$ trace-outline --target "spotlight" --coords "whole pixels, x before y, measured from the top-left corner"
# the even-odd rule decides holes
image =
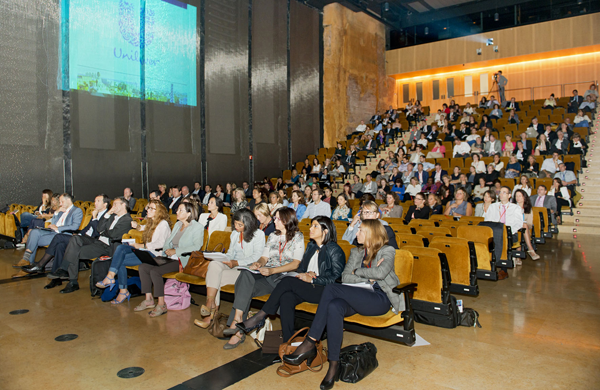
[[[482,52],[481,48],[480,48],[476,50],[477,55],[481,55],[482,53]]]
[[[486,40],[486,46],[490,46],[493,45],[494,41],[494,39],[492,38],[490,38]]]
[[[424,30],[424,34],[427,35],[429,34],[429,30],[428,27],[425,27]]]
[[[385,12],[389,12],[390,8],[389,4],[390,3],[386,2],[383,4],[383,8]]]
[[[499,50],[498,45],[494,46],[493,47],[495,53],[496,51],[496,54]]]
[[[494,15],[494,21],[498,22],[499,20],[499,13],[496,12]]]

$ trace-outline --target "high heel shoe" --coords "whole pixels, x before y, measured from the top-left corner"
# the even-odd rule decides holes
[[[209,316],[203,316],[206,317],[210,320],[207,322],[203,321],[207,318],[200,320],[196,319],[194,320],[194,324],[199,327],[205,329],[209,327],[216,312],[216,307],[215,309],[211,309],[210,314]]]
[[[106,278],[100,282],[96,283],[96,287],[100,288],[101,289],[109,288],[110,292],[113,289],[116,283],[114,278],[112,278],[104,277]],[[108,284],[104,284],[104,280],[108,280]]]
[[[536,251],[528,251],[528,253],[532,259],[533,260],[535,261],[541,258],[540,257],[539,255],[534,252]]]
[[[116,298],[111,301],[111,304],[120,304],[124,302],[126,298],[128,302],[129,302],[131,295],[128,291],[125,293],[121,293],[120,291]],[[124,298],[120,300],[118,300],[119,295],[120,296],[124,296]]]
[[[336,372],[330,380],[323,379],[320,385],[320,390],[329,390],[333,388],[335,384],[335,382],[339,381],[340,372],[339,365],[336,371]]]
[[[306,359],[308,366],[310,366],[317,355],[317,349],[314,345],[309,351],[296,355],[295,354],[285,355],[283,356],[282,360],[286,363],[297,366],[301,365]]]
[[[265,324],[265,318],[263,318],[259,323],[249,328],[245,327],[244,323],[242,322],[235,325],[237,329],[244,333],[249,333],[256,329],[258,329],[262,328]]]
[[[201,316],[206,317],[210,315],[211,315],[211,309],[204,305],[202,305],[200,309],[201,315]]]

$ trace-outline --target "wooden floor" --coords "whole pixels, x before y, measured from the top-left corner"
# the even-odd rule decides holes
[[[600,388],[600,253],[596,236],[579,236],[577,240],[556,238],[539,247],[540,261],[525,260],[524,265],[510,271],[510,278],[501,282],[480,281],[480,297],[463,297],[466,306],[478,310],[483,328],[445,329],[416,324],[416,332],[432,345],[411,348],[351,333],[345,333],[344,345],[371,341],[377,346],[380,366],[373,374],[357,385],[338,383],[335,388],[344,389],[596,389]],[[179,312],[172,311],[159,318],[149,318],[146,312],[134,313],[132,309],[140,302],[141,296],[119,307],[90,298],[88,284],[89,271],[78,275],[82,290],[68,295],[59,294],[59,289],[43,290],[48,279],[40,278],[11,282],[9,276],[15,272],[11,264],[19,260],[22,250],[0,250],[0,293],[3,303],[0,313],[0,389],[145,389],[194,388],[192,384],[179,385],[195,377],[224,379],[197,388],[220,388],[218,383],[232,383],[230,389],[317,389],[324,373],[305,373],[284,380],[276,375],[274,366],[263,368],[242,357],[258,350],[250,338],[236,350],[226,351],[222,349],[224,343],[192,324],[199,315],[198,306]],[[133,366],[142,367],[146,372],[137,378],[123,379],[117,377],[118,370]],[[76,341],[55,342],[57,336],[70,333],[78,334]],[[10,315],[11,310],[28,309],[26,314]],[[231,305],[224,301],[221,311],[227,313]],[[193,295],[197,302],[204,303],[204,296]]]

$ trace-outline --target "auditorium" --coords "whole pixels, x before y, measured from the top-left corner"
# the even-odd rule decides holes
[[[0,0],[0,294],[6,303],[0,311],[0,390],[75,389],[213,390],[226,389],[536,389],[592,390],[600,388],[600,250],[593,244],[600,234],[600,166],[594,151],[600,126],[600,0]]]

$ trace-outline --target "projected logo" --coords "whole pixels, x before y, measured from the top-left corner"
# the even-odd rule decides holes
[[[130,3],[123,0],[120,0],[119,5],[119,26],[120,32],[124,40],[136,47],[140,46],[140,15],[139,10]],[[147,46],[151,44],[154,39],[154,33],[155,15],[153,10],[146,9],[145,26],[145,45]]]

